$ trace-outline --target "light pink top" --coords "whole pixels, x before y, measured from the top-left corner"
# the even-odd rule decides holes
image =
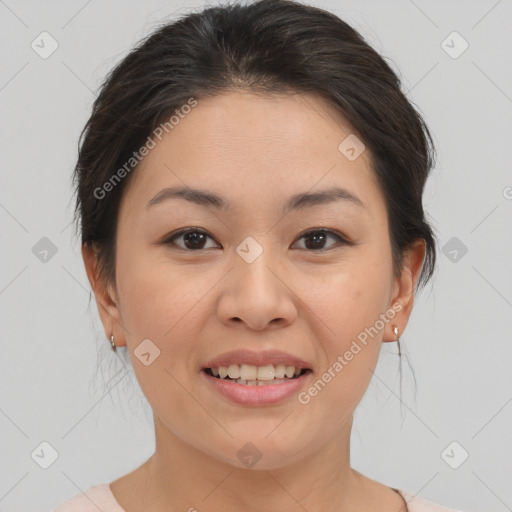
[[[53,512],[98,512],[99,509],[103,512],[125,512],[116,500],[110,489],[109,484],[101,484],[92,487],[84,493],[79,494],[71,498],[56,508]],[[407,512],[460,512],[458,510],[444,507],[420,497],[401,490],[397,488],[397,492],[404,498],[407,503]]]

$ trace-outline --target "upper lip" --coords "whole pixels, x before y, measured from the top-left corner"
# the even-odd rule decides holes
[[[273,364],[274,365],[280,364],[288,366],[292,366],[303,369],[310,369],[310,365],[302,359],[282,351],[276,350],[261,350],[257,351],[245,350],[240,349],[224,353],[212,359],[203,365],[203,368],[217,368],[222,366],[226,367],[235,364],[240,365],[245,364],[257,366],[261,366]]]

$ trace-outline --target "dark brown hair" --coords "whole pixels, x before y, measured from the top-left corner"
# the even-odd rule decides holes
[[[309,93],[320,97],[346,120],[353,131],[369,149],[374,171],[386,202],[389,219],[389,231],[395,273],[400,271],[403,251],[419,238],[426,242],[426,254],[418,285],[424,285],[433,274],[436,258],[435,237],[424,215],[422,196],[427,177],[434,163],[434,147],[431,136],[422,118],[401,91],[399,78],[380,55],[350,26],[335,15],[318,8],[287,0],[261,0],[249,4],[229,3],[205,9],[161,26],[128,54],[108,75],[93,106],[93,111],[80,137],[79,154],[74,174],[77,194],[75,220],[81,218],[81,242],[97,247],[100,274],[106,282],[115,283],[115,256],[117,217],[122,194],[135,169],[112,187],[105,200],[97,193],[143,144],[158,126],[192,98],[196,100],[229,91],[243,89],[262,94]]]

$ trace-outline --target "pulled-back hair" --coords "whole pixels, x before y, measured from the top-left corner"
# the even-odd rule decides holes
[[[401,90],[399,78],[381,56],[348,24],[325,10],[288,0],[261,0],[249,4],[229,3],[205,9],[159,27],[127,55],[108,75],[93,106],[93,111],[80,137],[79,154],[73,178],[76,186],[75,219],[81,219],[81,243],[96,246],[100,273],[106,282],[115,283],[116,228],[121,197],[136,168],[111,188],[106,199],[97,193],[146,141],[157,127],[193,98],[197,100],[230,91],[245,90],[261,94],[304,93],[319,96],[346,120],[352,131],[369,149],[373,170],[386,202],[394,270],[398,274],[401,268],[403,251],[419,238],[426,242],[426,255],[417,286],[425,284],[433,273],[436,259],[435,237],[425,217],[422,202],[423,189],[434,162],[434,147],[431,136],[422,118]]]

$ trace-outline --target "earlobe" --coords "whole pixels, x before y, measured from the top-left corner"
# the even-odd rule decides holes
[[[382,341],[385,342],[394,342],[399,340],[399,336],[401,332],[401,320],[399,316],[403,308],[400,302],[395,302],[389,310],[385,313],[387,317],[389,314],[389,318],[394,318],[386,326]],[[393,312],[393,316],[391,316],[391,312]]]
[[[104,283],[98,271],[98,260],[97,251],[89,244],[82,245],[82,255],[87,275],[97,303],[99,315],[102,322],[105,334],[109,341],[114,332],[114,324],[118,324],[122,330],[122,326],[120,322],[120,314],[119,309],[116,303],[116,296],[111,286]],[[120,338],[119,333],[116,338]],[[115,344],[120,345],[119,341]]]
[[[418,239],[403,253],[402,264],[400,275],[395,281],[393,295],[391,303],[393,308],[396,312],[394,319],[390,324],[388,331],[385,335],[383,341],[395,341],[399,338],[395,331],[395,325],[399,334],[404,331],[410,316],[414,302],[416,287],[421,271],[425,255],[426,245],[424,239]],[[397,305],[401,306],[397,312]]]

